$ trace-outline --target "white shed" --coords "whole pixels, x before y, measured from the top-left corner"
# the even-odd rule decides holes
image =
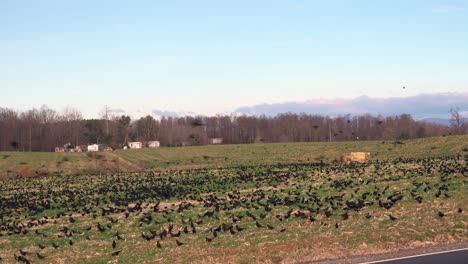
[[[147,144],[148,148],[156,148],[160,147],[160,142],[158,141],[148,141]]]
[[[210,138],[210,143],[213,144],[222,144],[223,142],[223,138]]]
[[[131,149],[139,149],[143,147],[143,143],[141,142],[129,142],[128,144]]]
[[[94,144],[92,145],[88,145],[88,146],[87,150],[91,152],[99,151],[99,146],[98,144]]]

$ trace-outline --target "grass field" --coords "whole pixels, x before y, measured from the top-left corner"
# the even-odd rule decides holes
[[[230,167],[242,165],[253,165],[287,163],[301,163],[319,161],[330,162],[339,158],[340,154],[353,151],[370,151],[373,159],[388,160],[400,157],[411,157],[415,158],[452,156],[465,153],[468,148],[468,135],[458,136],[428,138],[398,142],[382,141],[329,142],[309,143],[286,143],[204,146],[169,148],[129,150],[119,150],[111,152],[87,153],[52,153],[0,152],[0,177],[47,175],[68,175],[88,173],[94,174],[114,172],[127,172],[147,170],[176,169],[212,167]]]
[[[2,263],[30,262],[49,263],[283,263],[384,252],[405,248],[458,241],[468,239],[468,192],[466,136],[406,141],[401,143],[377,142],[315,143],[214,146],[150,149],[97,154],[103,157],[89,156],[84,153],[13,153],[2,161],[12,159],[31,165],[38,161],[53,163],[68,157],[59,167],[74,160],[83,166],[97,162],[95,169],[100,168],[105,161],[125,164],[127,170],[155,169],[159,171],[150,171],[97,174],[51,175],[36,177],[10,177],[3,179],[0,188],[0,256]],[[356,150],[372,151],[374,159],[371,163],[344,165],[332,162],[341,153]],[[158,170],[167,168],[178,170]]]

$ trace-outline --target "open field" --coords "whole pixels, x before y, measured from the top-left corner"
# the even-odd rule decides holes
[[[259,165],[285,163],[301,163],[321,161],[330,162],[338,158],[341,153],[353,151],[370,151],[373,159],[388,160],[399,158],[415,158],[453,156],[465,153],[468,148],[468,135],[458,136],[428,138],[398,142],[386,141],[325,142],[309,143],[282,143],[239,145],[224,145],[149,149],[127,150],[119,150],[111,152],[85,153],[50,153],[0,152],[0,177],[48,175],[68,175],[88,173],[93,174],[116,172],[128,172],[148,170],[174,169],[212,167],[233,167],[243,165]]]
[[[224,150],[229,149],[226,162],[207,157],[195,164],[207,168],[93,175],[18,177],[3,179],[0,188],[0,256],[4,263],[14,263],[18,260],[49,263],[190,263],[278,263],[385,252],[399,249],[468,239],[468,197],[465,143],[467,136],[406,141],[401,144],[375,142],[312,144],[286,144],[196,147],[104,153],[106,159],[113,155],[131,162],[130,153],[139,153],[138,167],[151,168],[160,162],[179,161],[174,164],[166,164],[168,168],[189,166],[188,159],[205,155],[219,158]],[[380,150],[379,159],[367,164],[341,165],[332,161],[337,153],[353,150],[360,143],[359,149],[374,152]],[[183,150],[184,154],[177,157],[175,153]]]

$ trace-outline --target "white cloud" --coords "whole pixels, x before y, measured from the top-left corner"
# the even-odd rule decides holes
[[[464,8],[462,7],[436,7],[438,8],[433,8],[432,11],[434,13],[445,14],[447,13],[460,12],[464,11]]]

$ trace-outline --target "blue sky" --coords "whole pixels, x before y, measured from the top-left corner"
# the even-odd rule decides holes
[[[154,109],[212,114],[230,112],[243,106],[312,100],[322,98],[356,98],[364,95],[372,97],[404,97],[427,93],[468,93],[468,1],[433,1],[429,0],[381,1],[294,1],[176,1],[42,1],[0,0],[0,107],[9,107],[22,110],[44,104],[58,110],[66,106],[77,107],[88,117],[95,116],[105,104],[135,115],[151,113]]]

